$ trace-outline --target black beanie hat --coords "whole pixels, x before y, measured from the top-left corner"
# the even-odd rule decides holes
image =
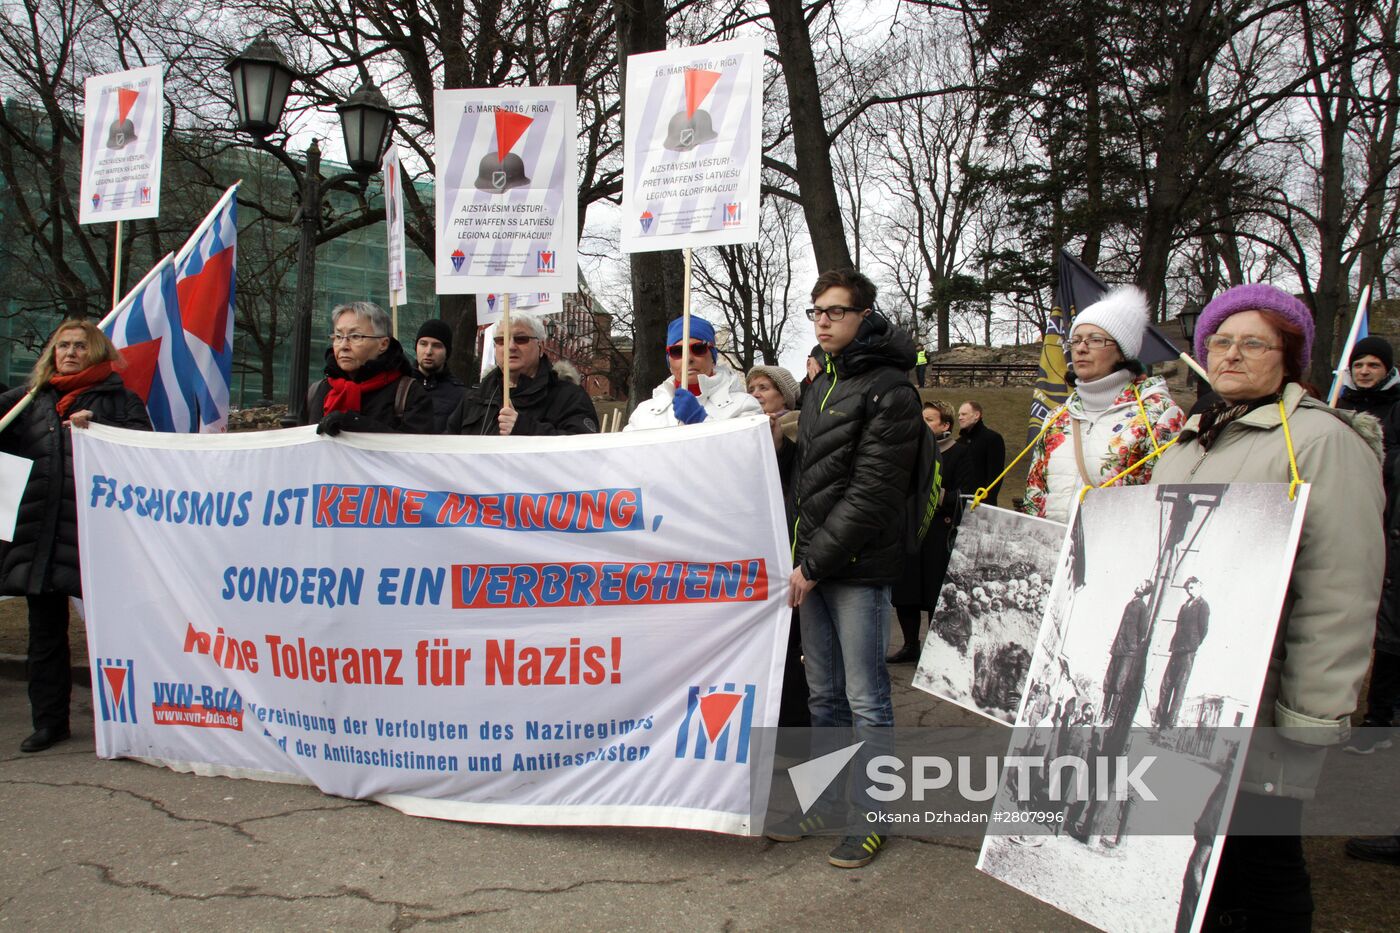
[[[1390,343],[1381,337],[1375,336],[1368,336],[1357,341],[1348,361],[1348,366],[1364,356],[1373,356],[1379,359],[1388,371],[1394,367],[1394,352]]]
[[[452,344],[452,330],[445,322],[439,319],[430,319],[421,324],[414,341],[427,337],[436,339],[443,343],[448,353],[451,354]]]

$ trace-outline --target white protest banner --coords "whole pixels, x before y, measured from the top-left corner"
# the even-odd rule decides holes
[[[563,309],[562,296],[556,293],[513,293],[509,295],[511,314],[524,313],[540,316],[562,313]],[[498,323],[502,316],[502,295],[497,293],[477,294],[477,318],[478,328]]]
[[[391,305],[399,305],[407,301],[404,223],[404,205],[399,154],[396,144],[390,143],[383,159],[382,169],[386,216],[388,267],[388,291]]]
[[[546,289],[552,292],[569,292],[577,289],[577,120],[575,87],[444,90],[434,92],[437,174],[436,185],[436,293],[443,294]]]
[[[758,240],[762,135],[763,43],[757,37],[629,56],[627,68],[621,249],[632,252],[751,242]]]
[[[776,722],[789,612],[784,602],[790,563],[776,463],[766,419],[753,418],[673,430],[560,438],[459,438],[376,435],[318,438],[312,428],[222,436],[165,435],[98,427],[75,434],[75,472],[99,756],[138,758],[174,768],[257,779],[310,782],[331,795],[375,799],[417,816],[506,823],[648,825],[747,833],[766,802],[766,781],[750,782],[751,734]]]
[[[163,72],[157,65],[91,77],[85,82],[85,105],[80,189],[79,222],[83,224],[156,217],[159,212],[163,126]]]
[[[21,502],[34,462],[27,458],[0,452],[0,541],[12,541]]]

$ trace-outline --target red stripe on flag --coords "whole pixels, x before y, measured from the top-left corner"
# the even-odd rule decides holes
[[[223,351],[227,334],[229,291],[235,250],[229,246],[209,258],[199,273],[188,276],[178,281],[176,286],[183,329],[207,344],[216,354]]]
[[[148,401],[155,373],[158,367],[162,338],[155,339],[117,348],[126,366],[118,372],[123,382],[128,389],[139,396],[144,403]]]

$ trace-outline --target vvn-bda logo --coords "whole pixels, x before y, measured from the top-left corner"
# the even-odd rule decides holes
[[[545,274],[556,272],[556,252],[553,250],[540,250],[537,254],[537,272]]]
[[[747,763],[755,704],[756,685],[727,683],[722,686],[689,686],[687,693],[687,710],[678,731],[675,757],[731,762],[740,764]]]
[[[134,697],[134,662],[130,659],[96,659],[97,675],[94,686],[98,690],[100,715],[104,722],[137,723],[136,707]]]

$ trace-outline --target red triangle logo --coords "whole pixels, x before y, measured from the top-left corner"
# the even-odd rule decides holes
[[[534,118],[510,111],[501,109],[496,109],[495,114],[498,161],[503,161],[505,155],[509,153],[529,126],[534,122]]]
[[[126,387],[141,398],[144,403],[148,400],[155,373],[158,366],[162,338],[155,339],[119,348],[119,352],[125,365],[119,374]],[[109,674],[114,669],[106,668]]]
[[[118,120],[126,120],[130,112],[139,96],[139,91],[132,89],[123,87],[118,89],[118,101],[119,107]]]
[[[234,248],[225,248],[209,258],[199,273],[183,278],[177,282],[177,293],[183,329],[205,343],[217,354],[223,351],[227,333],[230,280],[233,272]]]
[[[721,73],[697,69],[688,69],[685,73],[685,83],[687,118],[693,117],[696,111],[721,77]]]
[[[102,671],[110,687],[114,702],[119,705],[121,701],[127,670],[122,667],[103,667]]]
[[[736,693],[710,693],[699,697],[699,707],[707,738],[714,743],[727,724],[742,697]]]

